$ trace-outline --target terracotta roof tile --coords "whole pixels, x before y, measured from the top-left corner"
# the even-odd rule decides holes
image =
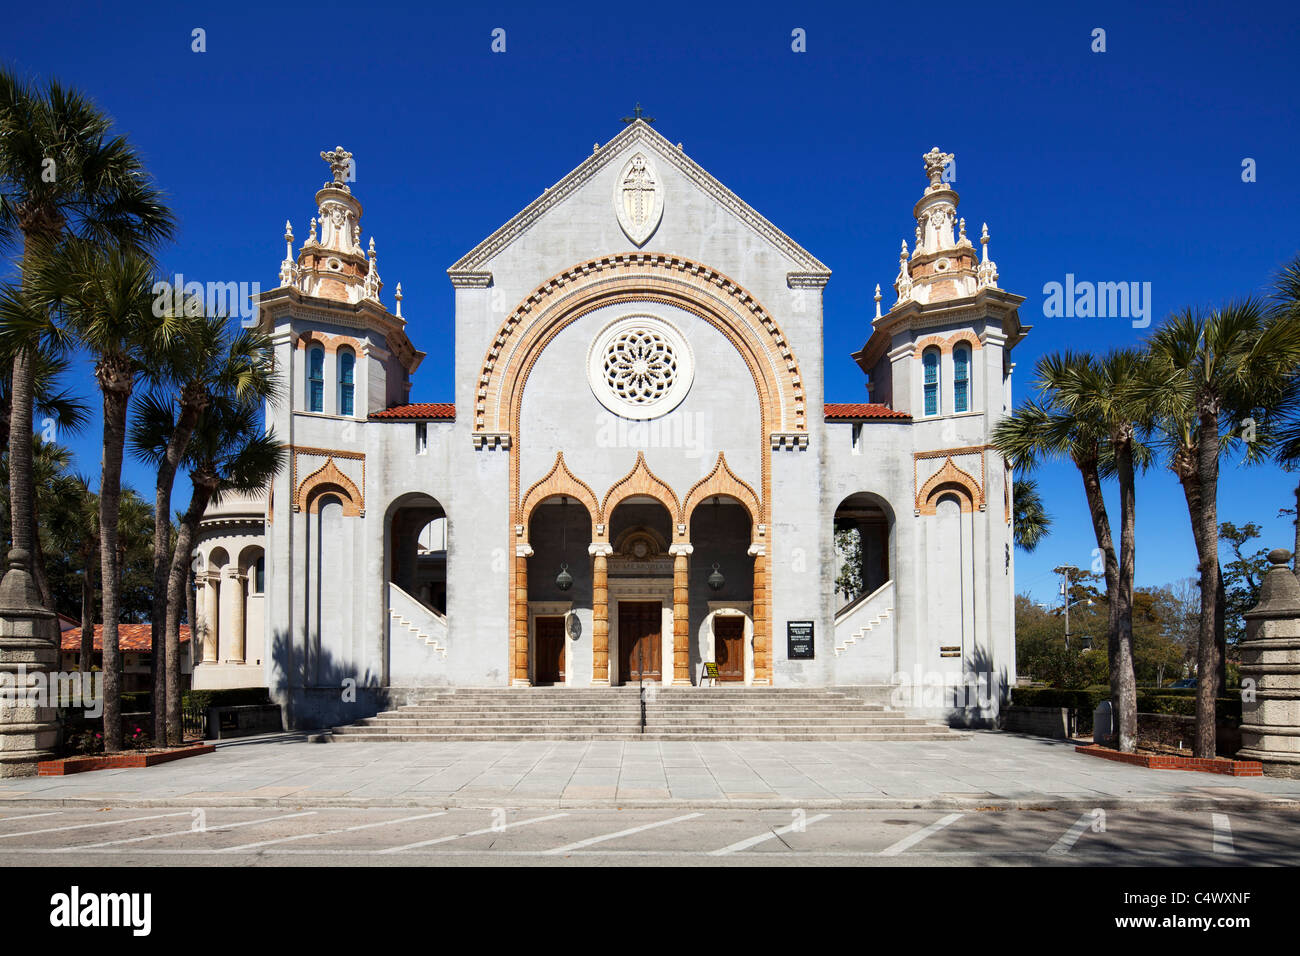
[[[151,649],[151,624],[119,624],[119,647],[121,651],[135,653],[149,653]],[[75,652],[80,649],[82,628],[78,626],[61,632],[61,651],[66,652]],[[94,651],[103,651],[103,624],[96,624],[94,630]],[[179,627],[181,644],[190,641],[190,627],[183,624]]]
[[[455,417],[455,408],[454,403],[416,403],[393,406],[370,415],[370,419],[405,420],[430,420],[453,421]]]
[[[825,420],[910,420],[911,416],[907,413],[891,409],[884,405],[869,403],[828,403],[824,404]]]

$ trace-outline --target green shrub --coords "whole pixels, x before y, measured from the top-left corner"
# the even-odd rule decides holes
[[[271,703],[268,688],[235,688],[215,690],[187,690],[182,697],[182,706],[187,708],[192,707],[200,708],[253,705],[266,705]]]

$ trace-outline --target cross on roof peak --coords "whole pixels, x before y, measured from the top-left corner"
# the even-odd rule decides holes
[[[654,124],[655,118],[643,115],[643,108],[638,101],[634,108],[633,115],[629,117],[623,117],[621,122],[625,124],[631,124],[637,120],[641,120],[649,124]]]

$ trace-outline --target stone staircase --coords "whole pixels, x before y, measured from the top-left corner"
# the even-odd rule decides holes
[[[609,688],[503,688],[431,690],[426,699],[332,730],[335,742],[573,740],[727,741],[732,740],[794,741],[910,741],[956,739],[967,736],[942,724],[884,709],[883,705],[826,689],[782,688],[647,688],[645,732],[640,728],[640,698],[637,686]]]

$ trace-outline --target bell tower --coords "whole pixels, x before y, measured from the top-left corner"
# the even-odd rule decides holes
[[[348,184],[357,181],[352,153],[340,147],[319,153],[333,175],[315,194],[316,215],[310,219],[307,238],[295,256],[293,226],[285,222],[285,257],[279,269],[279,287],[258,297],[261,326],[277,338],[277,359],[285,377],[286,405],[295,413],[364,421],[369,415],[408,400],[411,375],[425,356],[410,343],[401,311],[402,289],[397,285],[393,312],[380,299],[384,284],[379,275],[375,239],[371,235],[367,251],[361,248],[363,207]]]

